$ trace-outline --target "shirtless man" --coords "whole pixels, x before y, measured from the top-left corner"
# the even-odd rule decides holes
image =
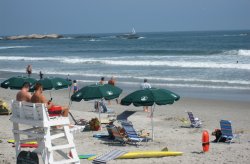
[[[51,101],[51,100],[49,101],[48,102],[43,94],[43,87],[40,83],[36,83],[35,87],[34,88],[35,92],[31,98],[31,102],[34,103],[44,103],[47,107],[49,109],[54,105]],[[61,115],[64,117],[68,117],[69,109],[66,107],[61,106]]]
[[[16,98],[17,101],[22,101],[29,102],[31,101],[31,97],[32,97],[31,93],[29,93],[30,85],[28,82],[25,82],[22,87],[20,91],[17,93]]]

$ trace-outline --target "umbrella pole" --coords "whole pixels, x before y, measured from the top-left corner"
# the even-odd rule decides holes
[[[69,92],[69,108],[72,102],[70,96],[71,92],[71,88],[73,87],[69,86],[70,87]]]
[[[52,90],[49,91],[50,97],[51,98],[52,98],[51,91]]]
[[[153,116],[155,105],[155,103],[152,107],[151,105],[151,119],[152,133],[152,141],[154,141],[154,127],[153,120]]]

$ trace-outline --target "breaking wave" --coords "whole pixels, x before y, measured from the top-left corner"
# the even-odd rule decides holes
[[[12,49],[23,48],[28,48],[33,46],[0,46],[0,50],[8,49]]]

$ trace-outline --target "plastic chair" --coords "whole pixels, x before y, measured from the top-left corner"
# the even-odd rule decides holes
[[[232,128],[231,121],[225,120],[221,120],[220,123],[221,131],[222,135],[221,136],[218,140],[218,142],[219,142],[221,138],[226,138],[226,142],[229,142],[229,144],[236,138],[238,138],[240,143],[240,137],[239,134],[233,134]]]

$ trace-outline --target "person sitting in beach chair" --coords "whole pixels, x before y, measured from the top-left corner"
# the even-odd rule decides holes
[[[31,98],[31,102],[34,103],[43,103],[47,106],[49,114],[51,115],[49,116],[54,115],[62,115],[64,117],[68,117],[69,109],[67,107],[54,105],[51,101],[50,99],[48,102],[43,94],[43,88],[42,84],[38,83],[36,83],[34,88],[35,92]],[[54,109],[56,109],[55,111],[51,111]]]
[[[144,137],[140,137],[136,131],[135,130],[131,122],[126,121],[122,121],[121,124],[123,128],[125,131],[126,135],[130,142],[136,144],[136,146],[138,142],[139,143],[143,141],[148,141],[148,138]]]

